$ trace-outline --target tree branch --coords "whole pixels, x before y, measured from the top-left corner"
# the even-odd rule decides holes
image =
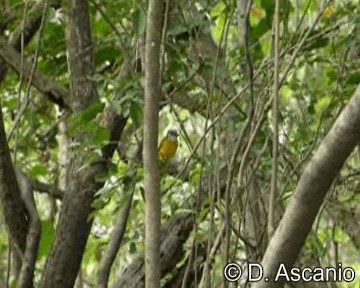
[[[279,0],[275,0],[274,28],[274,72],[273,95],[273,127],[272,158],[271,181],[271,186],[269,202],[268,223],[268,234],[269,240],[274,233],[275,227],[275,206],[278,199],[278,157],[279,135],[279,51],[280,53],[279,44],[280,25],[279,14]]]
[[[21,271],[19,276],[18,287],[23,288],[29,288],[33,287],[33,278],[34,274],[37,255],[38,250],[40,241],[41,233],[41,221],[34,200],[32,186],[31,182],[21,170],[17,169],[16,170],[17,181],[19,185],[24,203],[28,213],[30,217],[30,223],[29,230],[27,236],[26,243],[26,247],[22,263]]]
[[[23,33],[24,39],[24,44],[25,46],[31,41],[38,30],[41,24],[43,5],[45,5],[45,0],[35,4],[33,8],[30,10],[29,15],[25,24],[21,23],[15,30],[15,31],[12,35],[10,40],[9,45],[14,47],[17,52],[20,52],[21,48],[21,36]],[[0,84],[4,80],[7,72],[6,62],[0,57]],[[60,1],[56,0],[51,2],[51,6],[56,8],[60,7],[58,6]]]
[[[161,72],[160,57],[161,36],[163,20],[163,11],[164,5],[163,0],[150,0],[148,6],[146,38],[145,55],[145,95],[144,118],[144,143],[143,147],[144,167],[144,185],[146,198],[145,209],[145,282],[147,288],[156,288],[160,287],[161,272],[160,261],[160,241],[161,207],[160,178],[158,163],[158,136],[159,114],[159,104],[161,92],[161,79],[160,70]]]
[[[302,175],[292,198],[277,229],[270,242],[265,253],[262,263],[265,272],[262,281],[255,284],[255,288],[283,287],[284,282],[273,282],[275,276],[280,262],[285,263],[287,267],[291,267],[295,261],[311,228],[313,223],[327,192],[346,159],[354,148],[360,141],[360,84],[348,104],[342,112],[323,141],[312,159],[305,169]],[[264,282],[265,277],[269,277],[269,282]]]
[[[179,214],[174,216],[162,230],[161,237],[160,260],[161,274],[164,275],[173,269],[181,258],[183,257],[184,251],[184,244],[189,236],[193,228],[194,222],[193,216],[190,214]],[[126,288],[145,287],[144,257],[142,254],[132,262],[123,272],[118,282],[112,288],[117,288],[128,287]]]
[[[48,78],[44,75],[36,70],[35,70],[33,74],[32,80],[32,84],[41,92],[51,101],[63,108],[69,109],[68,100],[68,92],[66,88],[59,84],[59,83]],[[20,74],[21,60],[20,54],[10,45],[7,42],[4,38],[0,37],[0,56],[16,73]],[[24,79],[29,80],[31,73],[31,63],[25,61],[23,64],[23,71],[22,71]]]
[[[25,251],[26,237],[29,225],[28,221],[26,217],[26,212],[24,204],[22,200],[13,165],[11,158],[4,128],[1,103],[0,104],[0,198],[2,205],[5,222],[9,230],[9,234],[13,244],[18,249],[14,249],[16,257],[16,270],[20,269],[21,259],[21,255],[18,254]]]
[[[112,233],[110,242],[107,248],[102,257],[98,274],[99,275],[98,284],[98,288],[104,288],[108,287],[108,281],[111,267],[115,259],[124,235],[128,218],[132,204],[133,192],[132,192],[129,198],[125,204],[121,211],[120,216]]]
[[[37,180],[33,180],[32,183],[33,190],[35,190],[41,193],[45,193],[50,195],[57,199],[61,200],[62,199],[64,195],[64,191],[61,190],[56,187],[56,185],[52,184],[47,184]]]

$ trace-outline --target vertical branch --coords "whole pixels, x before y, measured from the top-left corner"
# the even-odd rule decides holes
[[[32,184],[31,182],[20,169],[16,169],[16,175],[18,183],[25,206],[30,217],[30,222],[29,229],[26,241],[26,247],[23,259],[22,260],[22,265],[18,281],[18,288],[29,288],[33,287],[33,280],[37,256],[40,241],[41,233],[41,220],[38,213],[33,195]]]
[[[25,207],[21,199],[20,190],[17,181],[13,164],[11,158],[8,144],[6,137],[2,112],[1,101],[0,102],[0,201],[1,203],[3,216],[8,230],[9,238],[11,245],[11,251],[15,251],[14,255],[15,263],[15,274],[19,273],[20,269],[22,253],[25,251],[26,239],[29,223],[26,214]]]
[[[277,195],[277,185],[278,163],[278,123],[279,105],[278,101],[279,83],[279,0],[276,0],[275,3],[274,28],[274,72],[273,95],[273,137],[272,160],[271,188],[270,193],[269,204],[268,227],[268,235],[270,239],[274,231],[274,214],[275,206]]]
[[[245,20],[244,39],[245,53],[247,64],[247,71],[249,79],[249,92],[250,94],[248,110],[247,112],[248,116],[248,120],[251,121],[253,120],[255,96],[254,93],[254,75],[253,64],[250,46],[251,45],[250,40],[250,12],[252,5],[252,0],[248,1],[247,1],[246,5],[245,16]]]
[[[158,133],[159,111],[159,101],[161,93],[160,58],[160,53],[163,10],[164,6],[162,0],[150,0],[148,8],[145,55],[145,96],[144,119],[144,144],[143,148],[144,166],[144,182],[146,198],[145,215],[145,283],[147,288],[156,288],[160,287],[161,270],[160,265],[160,229],[161,211],[160,178],[158,166]]]
[[[14,151],[14,165],[16,165],[16,157],[17,145],[20,131],[21,121],[22,117],[30,103],[32,99],[31,97],[30,90],[37,65],[40,52],[41,41],[47,15],[48,5],[48,1],[46,0],[42,2],[43,8],[42,6],[41,22],[39,28],[39,32],[38,39],[33,62],[31,66],[30,74],[27,83],[25,93],[25,98],[22,104],[21,88],[24,76],[24,44],[25,46],[24,34],[22,31],[21,36],[21,62],[19,86],[18,105],[18,109],[16,117],[13,126],[8,135],[8,140],[9,142],[15,129],[16,131],[16,135]],[[25,18],[24,23],[23,30],[25,30],[25,24],[27,20]],[[24,17],[27,17],[27,13],[26,11]]]
[[[24,13],[23,22],[22,26],[20,40],[20,55],[21,53],[20,62],[20,68],[19,81],[19,85],[17,109],[18,113],[22,114],[20,112],[22,97],[22,85],[23,79],[24,49],[24,36],[25,24],[27,20],[29,6],[29,2],[25,2]],[[14,167],[16,164],[17,146],[18,140],[18,133],[15,141],[14,152]],[[10,131],[10,135],[12,134]]]
[[[247,120],[239,134],[235,147],[234,151],[231,157],[226,184],[225,197],[225,204],[226,202],[225,211],[226,224],[225,243],[225,263],[229,262],[230,254],[230,249],[231,225],[231,205],[232,201],[231,196],[231,188],[235,171],[235,165],[243,143],[244,137],[250,125],[251,120],[253,112],[254,93],[253,84],[253,68],[251,55],[249,47],[250,47],[250,24],[249,19],[250,11],[252,4],[252,0],[248,1],[238,1],[238,7],[239,15],[243,16],[239,18],[244,18],[244,20],[239,21],[239,33],[244,33],[241,36],[241,41],[245,47],[245,51],[247,62],[247,70],[249,78],[249,85],[250,95],[248,109],[248,116]],[[228,287],[228,283],[224,281],[224,287]]]
[[[164,68],[165,60],[165,52],[166,36],[168,23],[169,9],[169,0],[165,0],[165,8],[163,25],[162,29],[161,42],[162,49],[160,59],[160,81],[162,81],[162,76]],[[170,104],[172,103],[172,99],[170,97]],[[174,107],[170,107],[172,111],[172,109]]]

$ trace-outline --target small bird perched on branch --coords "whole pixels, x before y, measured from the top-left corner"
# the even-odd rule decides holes
[[[167,134],[161,141],[159,147],[159,157],[161,160],[166,162],[170,160],[175,156],[178,146],[178,142],[177,138],[179,135],[177,130],[173,128],[172,128],[168,130]]]

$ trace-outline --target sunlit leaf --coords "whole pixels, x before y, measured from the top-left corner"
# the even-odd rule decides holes
[[[222,14],[226,7],[226,6],[223,1],[218,1],[217,3],[211,11],[210,14],[211,17],[216,17]]]
[[[52,221],[50,220],[42,220],[41,223],[41,230],[42,228],[41,235],[41,240],[39,246],[39,250],[38,255],[39,259],[40,259],[48,254],[51,248],[55,234],[55,230],[53,226],[54,225]]]

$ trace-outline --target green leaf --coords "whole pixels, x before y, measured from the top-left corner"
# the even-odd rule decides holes
[[[175,25],[171,25],[167,31],[167,34],[170,36],[176,36],[184,33],[188,31],[188,28],[186,27],[181,23],[176,22]]]
[[[225,11],[226,5],[223,3],[225,2],[219,1],[211,11],[210,14],[211,17],[216,17],[223,13],[224,9]]]
[[[105,104],[100,102],[90,106],[78,114],[75,114],[70,117],[69,122],[69,135],[74,137],[75,136],[80,133],[84,132],[89,131],[92,129],[96,128],[96,124],[90,122],[96,117],[96,116],[104,110]]]
[[[283,85],[280,91],[281,91],[281,95],[282,99],[286,100],[291,98],[291,97],[293,93],[292,94],[292,89],[287,85]]]
[[[314,257],[319,257],[323,256],[326,252],[326,247],[324,243],[322,243],[318,237],[314,235],[309,235],[306,245],[312,252],[312,255],[316,256]]]
[[[89,140],[91,141],[91,144],[96,146],[96,147],[107,144],[108,143],[110,138],[110,134],[109,129],[105,128],[106,127],[97,126],[92,132],[91,130],[91,135]]]
[[[352,84],[358,85],[360,82],[360,71],[356,71],[350,74],[350,75],[345,82],[347,86],[348,85],[354,85]]]
[[[132,254],[136,254],[137,252],[136,244],[133,242],[131,242],[129,246],[129,253]]]
[[[10,110],[14,110],[17,109],[17,101],[18,103],[17,98],[13,98],[7,99],[9,98],[4,98],[4,101],[2,98],[2,103],[3,109],[6,108]]]
[[[198,166],[193,170],[191,172],[190,177],[190,181],[191,185],[195,187],[198,183],[200,179],[200,172],[201,170],[199,166]]]
[[[112,106],[117,112],[125,117],[129,116],[132,103],[136,101],[141,103],[143,96],[143,89],[139,79],[130,75],[129,77],[125,77],[119,81],[114,82],[115,92],[115,97],[111,101]]]
[[[316,104],[315,108],[316,112],[321,113],[323,111],[328,107],[331,102],[331,98],[328,96],[324,97],[322,97]]]
[[[106,47],[103,47],[97,51],[96,50],[95,57],[95,61],[96,65],[98,65],[105,62],[106,61],[114,61],[118,59],[121,55],[120,50],[115,47],[117,46],[110,46]]]
[[[213,35],[215,39],[219,41],[220,40],[225,27],[226,18],[224,14],[220,14],[216,21],[216,25],[214,29]]]
[[[314,38],[314,40],[308,43],[303,47],[303,51],[310,51],[321,48],[326,47],[329,43],[329,39],[325,36],[321,36],[323,37],[318,37]],[[311,38],[311,36],[319,34],[319,31],[316,30],[311,32],[309,38]]]
[[[41,233],[41,240],[39,246],[39,251],[38,255],[39,259],[40,259],[45,256],[49,253],[51,248],[55,233],[55,230],[53,226],[53,222],[50,220],[42,220],[41,223],[42,230]]]
[[[136,127],[139,128],[143,122],[143,110],[141,104],[136,101],[132,101],[129,112],[130,117],[133,121]]]
[[[253,29],[251,34],[252,42],[256,42],[262,36],[266,33],[266,32],[271,31],[271,22],[269,22],[270,16],[266,15],[266,17],[262,18],[259,22]]]
[[[256,43],[260,37],[266,33],[271,31],[274,13],[275,6],[274,1],[262,0],[259,2],[261,3],[261,7],[264,9],[266,14],[265,17],[261,19],[258,23],[252,30],[251,37],[253,37],[252,42]],[[289,0],[281,0],[280,3],[280,14],[282,19],[288,17],[289,13],[294,10]]]
[[[261,49],[264,54],[269,56],[271,55],[272,43],[272,39],[269,37],[267,37],[268,34],[263,37],[262,37],[260,41],[261,45]]]
[[[35,177],[46,175],[48,170],[48,166],[43,165],[39,164],[37,164],[33,166],[30,171],[30,176]]]
[[[93,201],[92,206],[95,210],[94,212],[95,212],[102,209],[110,202],[110,198],[98,198]],[[92,215],[91,216],[93,217],[97,214],[95,213]],[[90,217],[89,219],[91,219]]]
[[[274,11],[275,7],[274,1],[263,0],[259,1],[261,2],[261,6],[267,11],[272,12]]]
[[[100,102],[97,103],[92,105],[87,108],[79,115],[81,120],[81,121],[88,122],[95,118],[96,116],[104,110],[105,104]]]

